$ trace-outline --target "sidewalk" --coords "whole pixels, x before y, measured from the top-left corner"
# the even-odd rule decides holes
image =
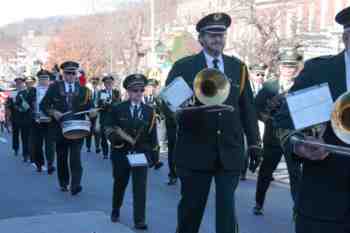
[[[113,223],[109,220],[109,216],[102,212],[80,212],[82,213],[62,214],[57,214],[41,216],[20,218],[5,219],[0,221],[0,232],[5,233],[136,233],[124,225]]]

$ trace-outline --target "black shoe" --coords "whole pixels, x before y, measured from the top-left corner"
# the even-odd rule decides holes
[[[136,229],[141,230],[147,230],[148,228],[147,224],[143,223],[136,223],[135,226]]]
[[[241,175],[240,178],[241,182],[242,181],[248,180],[247,179],[246,175]]]
[[[87,151],[88,153],[92,151],[91,150],[90,148],[87,148]]]
[[[18,151],[16,150],[14,150],[14,156],[18,157],[16,156],[18,156]]]
[[[113,210],[111,214],[111,221],[114,223],[119,221],[119,218],[120,214],[119,210]]]
[[[170,185],[168,186],[175,185],[177,182],[177,178],[171,177],[173,178],[169,178],[169,180],[167,184]]]
[[[37,167],[37,172],[41,173],[42,171],[42,167],[43,166],[39,165],[40,166],[36,165]]]
[[[47,169],[48,175],[52,175],[55,171],[56,170],[54,166],[50,165],[52,166],[48,166],[48,171]]]
[[[263,208],[261,206],[257,205],[253,208],[253,214],[259,216],[259,215],[263,215]]]
[[[108,160],[108,155],[104,155],[103,158],[104,160]]]
[[[62,192],[68,192],[69,191],[67,186],[61,186],[60,189]]]
[[[82,190],[82,186],[78,186],[71,189],[71,195],[74,196],[81,192]]]
[[[26,158],[23,158],[23,163],[27,163],[29,161],[28,158],[24,157]]]
[[[155,170],[159,170],[163,165],[163,162],[157,162],[154,167]]]
[[[101,149],[99,148],[96,149],[96,154],[99,154],[101,151]]]

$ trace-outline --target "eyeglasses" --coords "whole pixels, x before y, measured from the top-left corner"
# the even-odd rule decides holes
[[[131,91],[135,93],[139,92],[143,93],[145,90],[146,89],[132,89]]]

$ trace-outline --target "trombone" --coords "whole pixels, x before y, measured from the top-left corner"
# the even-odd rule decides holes
[[[230,93],[231,85],[227,77],[224,73],[217,69],[209,68],[205,68],[196,74],[195,78],[193,82],[193,87],[194,93],[193,97],[189,99],[179,111],[189,111],[198,110],[202,109],[208,112],[224,111],[225,110],[232,111],[234,110],[233,106],[224,104]]]
[[[346,144],[350,145],[350,92],[346,92],[339,97],[333,105],[333,109],[331,115],[331,126],[334,133],[340,140]],[[350,158],[350,147],[334,145],[330,144],[317,142],[309,140],[302,139],[294,135],[295,131],[291,133],[289,131],[288,135],[284,134],[284,136],[280,137],[282,144],[284,144],[285,140],[289,139],[292,144],[299,143],[303,143],[312,146],[323,147],[327,152],[342,155]],[[322,137],[326,127],[323,123],[321,126],[321,132],[318,136]],[[312,128],[315,129],[315,127]]]

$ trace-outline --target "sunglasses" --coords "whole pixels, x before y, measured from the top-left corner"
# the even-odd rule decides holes
[[[255,75],[257,76],[260,77],[258,76],[264,77],[265,75],[266,74],[259,73]]]
[[[67,75],[74,75],[77,73],[73,71],[64,71],[63,73]]]
[[[132,89],[131,91],[135,93],[139,92],[143,93],[145,90],[146,89]]]

